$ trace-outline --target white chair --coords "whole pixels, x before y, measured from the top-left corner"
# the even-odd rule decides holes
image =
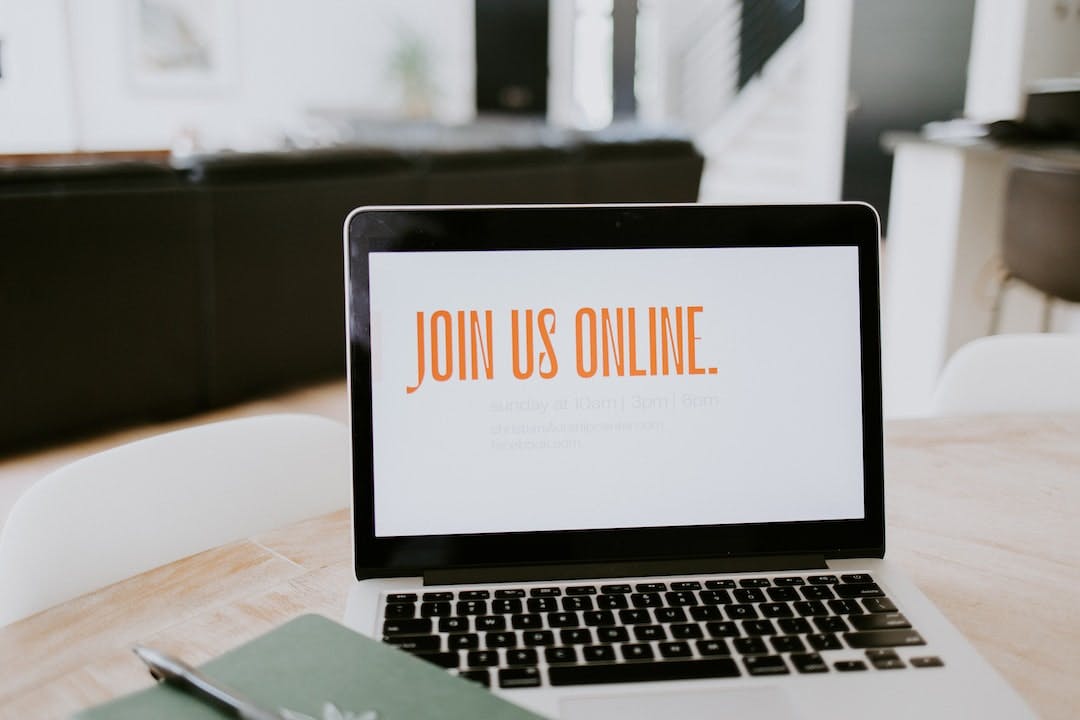
[[[80,460],[53,472],[28,489],[14,505],[0,535],[0,627],[77,596],[175,560],[257,533],[349,506],[351,494],[347,430],[341,423],[311,415],[267,415],[198,426],[134,442]]]
[[[940,378],[933,401],[933,415],[960,415],[1002,413],[1080,412],[1080,335],[1058,334],[1008,334],[980,338],[962,347],[950,358]]]

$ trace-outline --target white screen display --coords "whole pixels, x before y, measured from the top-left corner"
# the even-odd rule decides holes
[[[855,247],[784,247],[768,248],[652,249],[370,253],[370,285],[375,535],[379,537],[853,519],[863,518],[863,452],[858,257]]]

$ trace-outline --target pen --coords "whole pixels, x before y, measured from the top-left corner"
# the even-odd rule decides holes
[[[157,680],[167,682],[180,689],[188,692],[202,700],[224,709],[236,717],[246,720],[284,720],[284,716],[277,712],[265,709],[237,692],[211,679],[183,661],[157,650],[136,644],[132,651],[149,667],[152,676]]]

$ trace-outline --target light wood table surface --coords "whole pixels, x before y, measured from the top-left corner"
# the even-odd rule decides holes
[[[1080,717],[1080,470],[1080,415],[1047,417],[993,417],[889,422],[886,434],[888,557],[895,560],[1041,715],[1050,718]],[[0,718],[56,718],[150,684],[151,680],[129,649],[136,642],[152,644],[199,664],[299,614],[312,611],[340,620],[352,577],[349,511],[344,510],[192,556],[52,608],[0,630]]]

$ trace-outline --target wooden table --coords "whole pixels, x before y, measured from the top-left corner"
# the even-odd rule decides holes
[[[887,425],[888,557],[895,559],[1037,711],[1049,718],[1076,717],[1080,712],[1080,536],[1080,420],[1080,416],[904,420]],[[150,678],[128,648],[143,641],[201,663],[304,611],[341,619],[351,575],[349,512],[343,510],[181,560],[63,604],[0,630],[0,718],[58,717],[149,684]]]

